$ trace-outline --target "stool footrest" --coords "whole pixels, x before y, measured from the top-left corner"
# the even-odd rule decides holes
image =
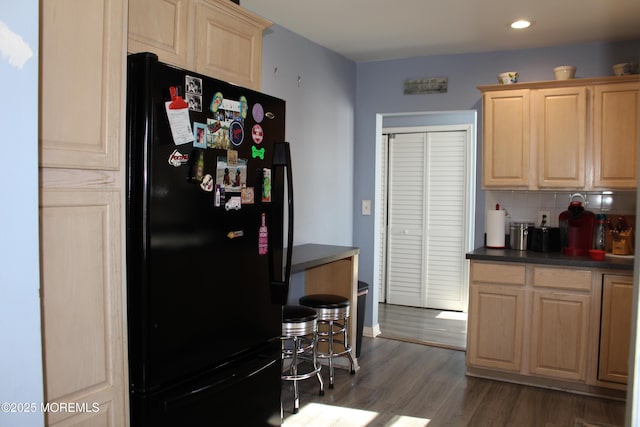
[[[295,381],[307,379],[315,375],[320,372],[321,368],[321,365],[318,365],[317,367],[310,371],[303,373],[298,373],[294,375],[287,375],[283,373],[281,376],[281,380]]]
[[[335,351],[331,354],[318,352],[317,357],[319,359],[323,359],[334,358],[340,356],[346,355],[351,353],[351,347],[347,347],[342,351],[337,352]]]

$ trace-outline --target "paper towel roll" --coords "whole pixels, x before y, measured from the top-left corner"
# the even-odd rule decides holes
[[[493,210],[487,211],[486,220],[486,246],[490,248],[505,248],[505,237],[506,215],[504,210]]]

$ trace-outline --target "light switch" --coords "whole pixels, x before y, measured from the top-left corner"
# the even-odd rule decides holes
[[[371,215],[371,200],[362,200],[362,215]]]

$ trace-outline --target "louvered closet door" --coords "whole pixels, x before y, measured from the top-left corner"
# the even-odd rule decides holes
[[[387,178],[389,142],[389,135],[382,135],[383,141],[380,147],[380,152],[376,159],[379,162],[378,169],[382,178],[380,185],[379,192],[380,208],[376,208],[376,212],[379,217],[380,224],[387,224]],[[380,253],[378,267],[378,279],[377,283],[378,291],[378,302],[386,302],[386,270],[387,234],[385,229],[380,233],[379,246]]]
[[[389,293],[388,303],[451,310],[464,310],[464,287],[465,173],[465,148],[466,132],[460,131],[406,134],[397,134],[390,143],[389,182],[389,212],[387,268]]]
[[[417,134],[397,134],[389,140],[389,192],[387,245],[388,243],[387,264],[388,303],[401,305],[422,306],[424,297],[423,293],[424,271],[424,212],[426,207],[425,196],[426,132]]]

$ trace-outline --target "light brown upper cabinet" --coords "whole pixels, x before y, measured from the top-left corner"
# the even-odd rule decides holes
[[[639,123],[640,81],[638,76],[610,77],[483,86],[479,87],[483,94],[483,188],[541,190],[576,189],[591,190],[632,189],[637,187],[636,160]]]
[[[484,92],[483,97],[484,130],[483,149],[483,185],[487,187],[527,188],[529,181],[530,155],[530,113],[529,90],[511,90],[507,91]]]
[[[127,16],[123,0],[104,0],[94,2],[72,1],[42,1],[41,24],[42,41],[41,48],[41,153],[40,164],[44,167],[103,170],[118,170],[121,152],[123,99],[125,80],[123,73],[123,64],[125,53],[123,16]],[[71,19],[69,13],[76,17],[81,15],[82,19]]]
[[[227,0],[129,0],[129,22],[128,49],[129,53],[144,52],[156,53],[161,61],[255,90],[260,90],[262,42],[262,31],[272,24],[263,18]]]
[[[537,162],[537,186],[542,189],[564,187],[581,188],[585,187],[585,168],[587,124],[587,87],[570,87],[568,88],[554,88],[535,90],[531,91],[533,144],[535,148],[535,158]]]
[[[637,187],[637,167],[636,163],[638,144],[640,108],[640,81],[618,84],[607,84],[594,87],[593,116],[594,177],[593,186],[599,188],[611,188],[632,189]]]
[[[143,52],[152,52],[158,55],[160,61],[186,68],[188,64],[187,56],[188,32],[188,16],[189,0],[129,0],[128,33],[128,51],[132,53]],[[153,10],[153,16],[148,12]]]

